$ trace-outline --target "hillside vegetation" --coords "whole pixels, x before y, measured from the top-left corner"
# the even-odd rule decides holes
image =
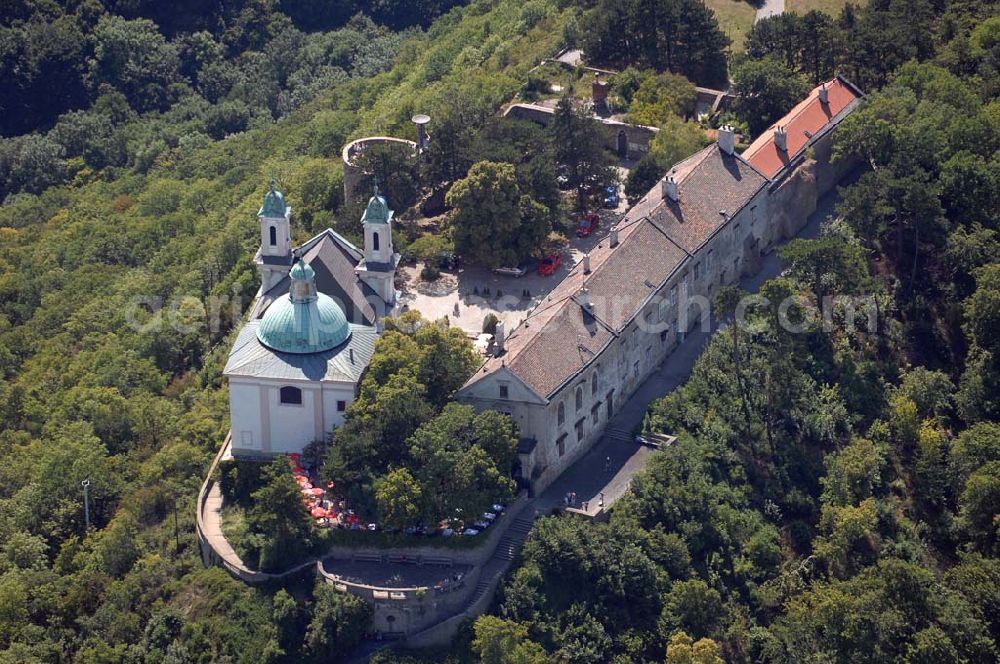
[[[413,113],[429,113],[438,139],[464,137],[453,154],[442,154],[435,180],[461,180],[484,154],[463,146],[521,144],[489,131],[498,108],[526,84],[529,69],[566,45],[579,44],[612,3],[557,0],[448,2],[297,2],[175,3],[24,0],[6,4],[0,23],[0,67],[7,85],[0,106],[0,465],[0,662],[326,661],[340,657],[362,636],[369,614],[365,605],[304,582],[256,590],[202,565],[192,526],[198,486],[227,429],[228,402],[221,371],[232,335],[259,284],[250,259],[259,240],[256,212],[272,176],[292,201],[297,242],[327,225],[358,240],[358,202],[343,200],[339,151],[352,138],[376,133],[409,137]],[[813,23],[753,29],[747,58],[762,64],[736,86],[786,94],[839,67],[876,95],[845,129],[840,149],[863,154],[871,170],[845,194],[844,223],[827,232],[844,254],[799,247],[792,276],[774,287],[804,292],[817,280],[875,293],[882,305],[878,335],[815,331],[796,339],[761,337],[719,335],[687,386],[651,410],[650,427],[682,434],[677,449],[659,456],[610,525],[592,528],[553,519],[539,525],[491,616],[464,632],[446,658],[470,661],[691,661],[692,651],[740,661],[835,660],[992,661],[996,656],[1000,599],[995,520],[998,509],[998,295],[998,20],[988,2],[881,0],[822,24],[837,49],[810,49]],[[701,74],[690,56],[663,63],[653,51],[672,39],[648,29],[638,51],[607,50],[609,62]],[[540,200],[547,183],[524,168],[514,174]],[[767,119],[745,105],[731,119],[747,126]],[[89,480],[91,531],[85,529],[82,480]],[[738,376],[758,380],[744,409]],[[688,6],[682,2],[635,3],[636,9]],[[710,15],[697,14],[705,35],[717,33]],[[721,75],[719,54],[712,50],[709,74]],[[681,123],[677,115],[653,108],[665,123]]]
[[[280,13],[265,15],[271,41],[294,38],[286,51],[264,37],[237,56],[267,69],[281,55],[286,73],[316,72],[312,58],[335,58],[327,49],[340,47],[347,63],[298,103],[274,109],[267,104],[292,89],[255,73],[246,92],[244,122],[214,131],[212,117],[241,96],[213,102],[187,91],[163,109],[146,109],[119,90],[106,90],[66,118],[48,119],[23,111],[38,132],[2,141],[0,167],[6,199],[0,211],[0,450],[2,485],[0,492],[0,658],[4,661],[198,661],[326,658],[340,615],[353,615],[338,597],[312,597],[311,586],[276,593],[248,588],[219,569],[203,570],[193,531],[194,501],[201,479],[227,428],[228,402],[221,372],[232,331],[259,284],[250,259],[259,239],[255,215],[271,176],[276,176],[294,203],[296,240],[330,224],[357,240],[359,211],[343,208],[339,150],[349,138],[372,132],[408,134],[409,117],[418,110],[435,115],[453,104],[485,119],[518,88],[522,73],[561,44],[561,27],[573,10],[538,1],[525,4],[480,2],[450,13],[426,31],[393,33],[361,17],[330,33],[297,33]],[[27,7],[5,30],[43,29],[39,24],[59,13],[54,3]],[[92,532],[85,533],[81,482],[89,478]],[[60,127],[75,122],[79,151],[64,146]],[[76,17],[102,11],[96,3],[73,4]],[[96,21],[117,24],[124,19],[103,13]],[[107,135],[112,158],[97,150]],[[3,44],[25,44],[5,31]],[[128,40],[146,34],[123,26]]]

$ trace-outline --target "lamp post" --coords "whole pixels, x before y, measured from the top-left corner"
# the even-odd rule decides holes
[[[89,532],[90,526],[89,497],[89,492],[90,480],[86,479],[81,482],[83,488],[84,496],[85,518],[85,533]]]

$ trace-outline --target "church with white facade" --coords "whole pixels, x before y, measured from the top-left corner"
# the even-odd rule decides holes
[[[333,428],[342,424],[347,406],[355,400],[358,382],[371,357],[381,328],[381,319],[395,310],[397,299],[393,281],[400,257],[392,248],[392,211],[376,189],[362,217],[365,244],[361,250],[330,228],[294,249],[291,240],[291,210],[282,193],[272,186],[258,214],[261,243],[254,260],[261,274],[261,287],[251,311],[232,348],[224,372],[229,382],[232,449],[233,456],[260,457],[300,451],[312,441],[324,439]]]

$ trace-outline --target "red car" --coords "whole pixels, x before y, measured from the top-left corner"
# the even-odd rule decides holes
[[[542,259],[537,272],[542,276],[551,276],[560,267],[564,257],[560,254],[551,254]]]
[[[581,218],[578,224],[576,232],[578,237],[590,237],[598,227],[600,219],[596,213],[589,213]]]

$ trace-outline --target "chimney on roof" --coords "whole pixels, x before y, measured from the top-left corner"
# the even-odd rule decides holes
[[[720,150],[726,154],[731,155],[734,153],[735,145],[735,137],[733,127],[725,125],[718,129],[718,143]]]
[[[591,270],[590,266],[590,262],[589,253],[584,253],[582,259],[582,269],[584,274],[589,274]]]
[[[662,181],[662,190],[663,198],[673,201],[677,201],[679,197],[679,189],[678,185],[671,171],[671,173],[664,177]]]
[[[783,152],[787,152],[787,132],[785,128],[779,126],[774,129],[774,142],[777,149]]]
[[[584,307],[588,310],[591,308],[592,304],[589,298],[589,292],[585,285],[583,285],[578,293],[578,299],[583,307]]]
[[[829,100],[829,92],[826,86],[826,83],[823,83],[820,88],[818,94],[819,101],[823,104],[828,104]]]
[[[618,232],[616,227],[612,227],[609,232],[609,247],[616,247],[619,243],[618,236]]]
[[[497,320],[494,332],[494,342],[495,354],[498,356],[504,352],[504,347],[505,335],[504,324],[502,320]]]

